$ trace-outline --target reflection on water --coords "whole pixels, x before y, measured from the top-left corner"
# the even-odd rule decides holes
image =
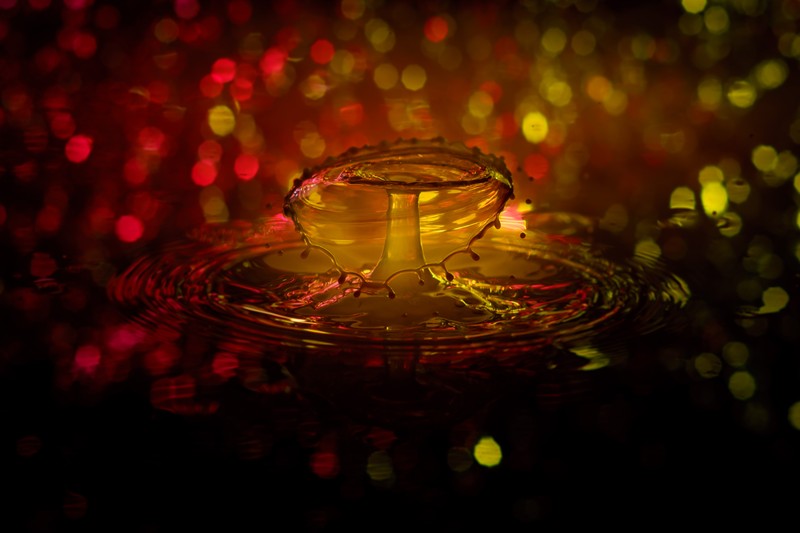
[[[309,251],[290,221],[279,215],[231,240],[235,228],[208,228],[198,241],[172,246],[167,253],[140,259],[110,286],[111,295],[144,323],[182,329],[189,327],[201,328],[216,338],[234,336],[256,343],[264,352],[284,355],[288,352],[359,354],[365,350],[413,352],[430,362],[447,363],[491,353],[496,357],[517,354],[533,355],[541,346],[553,344],[604,364],[607,360],[601,349],[592,347],[609,337],[636,335],[658,328],[686,303],[689,291],[682,281],[656,264],[640,258],[614,261],[579,236],[528,231],[523,239],[517,230],[491,230],[471,248],[481,257],[477,262],[467,255],[447,262],[454,279],[449,287],[389,298],[386,293],[356,297],[350,283],[340,281],[341,274],[327,255]],[[447,306],[468,309],[463,314],[436,306],[437,296],[453,292]],[[577,229],[567,223],[563,230]]]

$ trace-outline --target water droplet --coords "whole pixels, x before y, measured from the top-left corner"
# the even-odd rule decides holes
[[[137,312],[141,322],[162,326],[178,311],[185,321],[200,324],[204,331],[259,340],[260,345],[279,343],[284,351],[329,348],[337,353],[404,350],[412,343],[420,353],[444,355],[469,349],[475,355],[512,351],[529,352],[556,344],[566,348],[593,345],[598,337],[652,331],[686,303],[689,292],[684,282],[664,269],[657,260],[623,262],[608,258],[581,235],[590,235],[596,223],[582,216],[559,213],[514,213],[514,222],[501,227],[498,215],[511,194],[510,176],[500,160],[457,145],[419,141],[353,151],[305,174],[288,196],[285,213],[248,226],[249,234],[236,236],[236,225],[217,225],[195,233],[195,240],[170,249],[168,253],[142,258],[110,284],[112,298]]]

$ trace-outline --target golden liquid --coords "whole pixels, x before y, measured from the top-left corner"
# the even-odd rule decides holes
[[[388,354],[413,352],[427,360],[451,363],[486,356],[502,359],[557,345],[588,359],[587,365],[597,368],[610,360],[602,339],[624,331],[628,334],[655,329],[686,303],[689,292],[684,282],[657,264],[607,258],[585,238],[592,225],[585,217],[563,213],[503,215],[509,224],[500,228],[500,213],[512,194],[510,176],[500,160],[460,146],[436,142],[401,142],[394,145],[353,151],[305,174],[285,199],[284,215],[275,214],[246,229],[233,225],[204,228],[196,233],[195,240],[138,261],[110,285],[111,297],[135,311],[141,321],[162,327],[179,317],[223,338],[249,339],[256,345],[279,353]]]

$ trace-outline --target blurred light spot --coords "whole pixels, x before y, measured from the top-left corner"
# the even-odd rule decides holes
[[[260,68],[264,74],[269,75],[276,74],[284,69],[287,57],[287,53],[280,49],[273,47],[267,50],[262,57],[259,63]]]
[[[139,145],[143,151],[159,154],[166,139],[165,135],[159,128],[151,126],[141,128],[137,140]]]
[[[115,225],[116,234],[120,241],[130,243],[137,241],[142,237],[144,230],[144,226],[142,222],[138,217],[131,215],[125,215],[118,218]]]
[[[337,476],[340,468],[337,454],[327,451],[317,451],[310,457],[310,466],[313,473],[319,477],[325,479],[331,479]]]
[[[388,90],[395,87],[399,79],[399,74],[396,68],[391,63],[383,63],[376,67],[373,73],[373,80],[377,87],[383,90]]]
[[[740,177],[737,177],[730,180],[726,181],[726,187],[728,194],[730,203],[740,204],[744,203],[748,198],[751,191],[751,188],[749,183]]]
[[[198,147],[197,151],[198,159],[203,160],[207,160],[216,163],[220,161],[222,154],[222,146],[215,140],[204,140]]]
[[[236,77],[233,81],[229,89],[232,97],[239,102],[247,101],[252,97],[253,89],[253,84],[250,79],[243,77]]]
[[[696,14],[702,12],[706,6],[707,0],[681,0],[681,3],[684,9],[689,13]]]
[[[231,109],[224,105],[218,105],[210,109],[208,113],[208,122],[209,126],[214,133],[219,136],[226,136],[234,131],[236,124],[236,119]]]
[[[402,84],[408,89],[412,91],[416,91],[422,89],[425,85],[427,79],[427,75],[424,68],[416,64],[412,64],[403,69],[401,77]]]
[[[549,129],[548,122],[545,116],[539,112],[530,112],[525,115],[522,121],[521,130],[525,139],[529,142],[536,144],[540,143],[547,137]]]
[[[217,171],[216,164],[208,160],[200,160],[195,163],[192,170],[192,179],[198,186],[207,186],[212,184],[215,180],[217,176]]]
[[[701,199],[705,213],[709,216],[715,217],[721,215],[727,209],[728,201],[727,190],[720,182],[711,182],[703,186],[701,193]]]
[[[709,165],[700,170],[698,177],[699,184],[704,187],[707,185],[714,183],[721,184],[724,180],[724,175],[720,167],[713,165]]]
[[[79,32],[72,39],[71,47],[74,54],[81,59],[87,59],[95,54],[97,47],[97,41],[93,34],[83,32]]]
[[[609,80],[603,76],[595,75],[590,78],[586,87],[586,93],[591,99],[597,102],[603,102],[611,94],[612,86]]]
[[[705,77],[698,86],[697,95],[702,107],[709,110],[714,110],[720,105],[722,98],[722,84],[716,77]]]
[[[259,167],[259,162],[257,157],[251,154],[243,153],[238,156],[234,164],[234,170],[237,176],[238,177],[243,180],[249,180],[253,178],[258,171]]]
[[[749,357],[749,350],[746,344],[736,341],[732,341],[725,344],[722,351],[723,357],[727,363],[734,367],[743,367],[746,363]]]
[[[627,107],[628,102],[628,98],[625,92],[617,90],[612,90],[608,97],[603,101],[603,105],[607,112],[611,115],[617,116],[622,114]]]
[[[764,182],[771,187],[777,187],[781,185],[796,172],[798,164],[797,158],[790,151],[783,151],[777,155],[774,167],[768,172],[762,175]]]
[[[91,153],[93,146],[93,139],[86,135],[75,135],[68,140],[65,147],[65,155],[68,160],[74,163],[80,163],[86,161]]]
[[[706,27],[710,33],[719,35],[728,30],[729,24],[729,18],[726,10],[722,6],[714,5],[704,12],[704,22]]]
[[[670,197],[670,209],[681,209],[694,210],[696,207],[696,200],[694,191],[687,187],[677,187],[672,193]]]
[[[754,166],[759,170],[763,172],[767,172],[774,169],[776,167],[778,159],[776,150],[770,146],[760,145],[753,150],[751,156],[751,160]]]
[[[490,436],[483,436],[476,444],[473,450],[473,454],[477,462],[481,465],[487,467],[493,467],[499,465],[502,460],[502,450],[496,441]]]
[[[224,193],[216,186],[208,186],[201,191],[199,197],[199,202],[204,214],[205,221],[209,223],[220,223],[227,222],[229,218],[229,213],[225,199]]]
[[[425,36],[429,41],[438,43],[444,40],[448,35],[449,29],[448,22],[444,17],[438,16],[433,16],[427,20],[424,26],[424,32]]]
[[[759,63],[756,68],[756,79],[760,87],[767,89],[773,89],[781,85],[785,80],[788,74],[788,69],[786,63],[781,60],[771,59]]]
[[[491,96],[482,90],[478,90],[471,95],[468,102],[468,111],[474,116],[480,118],[486,118],[492,113],[494,102]]]
[[[586,30],[580,30],[573,35],[571,42],[571,47],[576,54],[582,56],[589,56],[594,52],[596,45],[596,39],[593,33]]]
[[[555,81],[548,84],[545,90],[545,98],[552,104],[558,107],[563,107],[570,103],[572,96],[572,91],[570,86],[564,81]]]
[[[785,308],[790,299],[788,294],[782,287],[770,287],[763,292],[762,296],[763,306],[757,311],[761,314],[775,313]]]
[[[101,352],[95,345],[84,345],[79,347],[76,351],[74,359],[74,367],[75,371],[81,374],[90,375],[94,374],[101,361]]]
[[[486,118],[481,117],[477,117],[471,114],[465,114],[462,118],[461,123],[462,127],[466,133],[476,136],[481,134],[485,131],[487,124]]]
[[[165,343],[159,345],[154,349],[146,353],[144,357],[144,366],[151,375],[156,376],[166,374],[177,362],[181,357],[182,352],[178,347],[170,343]]]
[[[473,463],[473,456],[467,448],[461,447],[453,447],[448,450],[447,457],[447,463],[451,470],[460,473],[469,470]]]
[[[180,29],[176,22],[170,18],[165,18],[157,22],[154,28],[154,33],[157,39],[164,44],[168,44],[174,41],[178,38]]]
[[[226,58],[221,58],[216,60],[212,66],[211,77],[218,83],[226,83],[231,81],[235,77],[236,71],[236,64],[233,60]]]
[[[356,63],[355,58],[352,53],[346,50],[336,50],[331,61],[330,67],[333,72],[342,76],[348,76],[352,73]]]
[[[715,354],[709,353],[703,353],[694,358],[694,367],[698,374],[699,375],[704,378],[713,378],[719,375],[719,374],[722,369],[722,362]]]
[[[328,90],[328,85],[325,79],[321,76],[317,74],[311,74],[300,86],[300,90],[305,97],[311,100],[318,100],[324,97]]]
[[[565,48],[567,41],[567,37],[564,31],[557,27],[551,27],[546,30],[542,36],[541,43],[543,48],[552,55],[557,55]]]
[[[793,428],[800,431],[800,401],[794,403],[789,407],[788,412],[788,419]]]
[[[394,476],[394,472],[390,456],[384,451],[376,451],[369,455],[367,466],[367,475],[374,481],[386,481],[391,480]]]
[[[752,375],[746,371],[736,371],[730,377],[728,383],[729,390],[734,397],[740,400],[746,400],[751,398],[755,394],[756,388],[756,382]]]
[[[388,24],[383,20],[378,18],[374,18],[366,23],[364,30],[366,37],[370,43],[377,52],[385,53],[390,51],[394,47],[395,41],[395,34]]]
[[[755,89],[752,84],[744,80],[737,80],[732,84],[728,90],[727,95],[728,100],[735,106],[741,108],[747,108],[753,105],[756,99],[757,94]]]
[[[132,185],[140,185],[146,181],[149,173],[147,166],[144,161],[143,161],[137,157],[132,157],[125,162],[125,166],[123,169],[123,174],[127,182]]]
[[[311,46],[310,53],[312,60],[318,64],[323,65],[329,63],[334,56],[335,50],[333,44],[329,41],[325,39],[319,39]]]
[[[325,140],[322,138],[318,132],[307,132],[302,138],[300,142],[300,147],[302,152],[306,157],[314,159],[320,157],[324,152],[326,148]]]

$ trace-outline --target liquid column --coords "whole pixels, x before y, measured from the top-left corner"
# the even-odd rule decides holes
[[[412,192],[395,190],[388,190],[387,228],[385,241],[381,258],[370,276],[372,280],[386,280],[394,274],[402,270],[416,270],[426,263],[420,241],[419,214],[419,195],[417,191]]]

